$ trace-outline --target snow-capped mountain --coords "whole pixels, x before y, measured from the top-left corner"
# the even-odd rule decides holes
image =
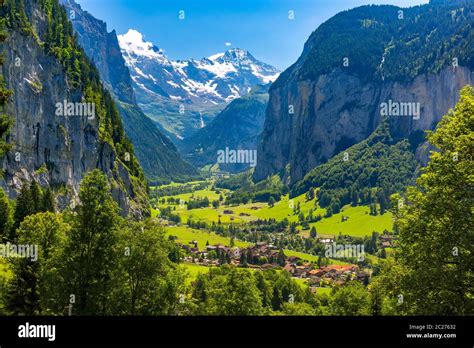
[[[147,114],[158,122],[164,129],[180,138],[189,134],[195,129],[202,128],[212,116],[222,109],[231,101],[245,95],[257,84],[266,84],[275,80],[280,73],[277,69],[254,58],[248,51],[236,48],[198,60],[192,59],[184,61],[169,59],[163,51],[150,42],[145,41],[141,33],[135,30],[130,29],[127,33],[118,37],[123,56],[130,70],[139,103]],[[180,115],[184,113],[193,115],[191,124],[178,124],[185,121],[169,120],[170,115]]]

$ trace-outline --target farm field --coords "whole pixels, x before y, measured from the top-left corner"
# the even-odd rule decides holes
[[[186,281],[188,285],[192,282],[197,278],[199,274],[204,274],[208,272],[209,272],[210,267],[200,265],[196,264],[184,263],[181,266],[185,268],[188,274],[188,278],[187,276]]]
[[[193,198],[195,199],[199,198],[203,198],[207,197],[211,202],[214,200],[218,200],[220,195],[221,194],[219,194],[212,190],[206,189],[202,189],[204,190],[197,190],[193,192],[189,193],[185,193],[171,196],[164,196],[163,198],[168,199],[166,198],[172,197],[175,199],[187,201]],[[220,190],[223,196],[227,190]]]
[[[370,236],[373,231],[382,232],[385,230],[392,231],[393,223],[393,215],[389,211],[382,215],[373,216],[369,214],[370,209],[366,206],[359,206],[355,207],[349,206],[345,206],[341,212],[330,217],[314,223],[310,223],[310,227],[314,226],[319,234],[336,236],[340,234],[358,237]],[[348,217],[348,220],[342,222],[342,216]],[[309,231],[304,232],[309,233]]]
[[[304,194],[289,200],[288,194],[271,207],[266,203],[259,202],[230,206],[221,205],[217,208],[210,207],[188,210],[186,206],[164,204],[163,207],[173,206],[173,212],[181,217],[181,222],[185,224],[190,218],[194,221],[203,221],[211,223],[234,224],[246,223],[260,219],[274,219],[279,222],[286,218],[290,222],[298,222],[298,214],[294,211],[299,204],[300,212],[307,216],[312,208],[314,217],[318,215],[324,216],[326,210],[321,208],[315,203],[315,199],[307,200]],[[353,207],[348,205],[343,208],[341,212],[332,216],[310,224],[310,228],[315,225],[318,234],[326,236],[336,236],[340,234],[356,237],[370,236],[374,230],[381,233],[385,230],[392,231],[393,220],[390,212],[380,215],[373,216],[369,214],[370,210],[368,206],[361,206]],[[198,190],[193,193],[188,193],[172,196],[176,201],[181,199],[186,202],[193,198],[202,198],[206,197],[211,201],[218,200],[220,195],[224,195],[230,191],[221,189],[219,194],[210,189]],[[297,229],[301,231],[301,235],[308,237],[310,229],[303,231],[299,225]],[[153,218],[159,214],[159,210],[153,208],[152,213]],[[342,222],[342,216],[347,217],[346,221]]]
[[[167,227],[167,234],[170,235],[176,236],[178,241],[184,244],[187,244],[195,240],[198,244],[199,249],[205,249],[207,241],[211,245],[221,244],[226,246],[230,245],[230,237],[226,237],[218,235],[212,232],[203,231],[190,228],[187,226],[179,226],[175,227]],[[251,243],[235,240],[235,245],[239,247],[246,247],[252,244]]]

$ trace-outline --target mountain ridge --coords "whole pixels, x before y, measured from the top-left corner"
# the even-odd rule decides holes
[[[420,145],[424,142],[423,132],[434,128],[444,114],[455,105],[462,87],[474,81],[473,64],[474,49],[473,10],[472,2],[462,6],[456,4],[442,5],[425,5],[408,8],[400,8],[392,6],[364,6],[339,13],[320,26],[311,34],[299,59],[272,84],[262,139],[258,152],[259,159],[253,178],[258,181],[279,173],[286,183],[291,185],[302,179],[311,169],[325,162],[339,152],[365,139],[374,131],[381,121],[381,105],[391,100],[399,103],[419,105],[420,117],[407,117],[391,116],[389,122],[393,136],[398,139],[417,137]],[[417,155],[420,162],[426,161],[427,153],[418,148]]]
[[[207,124],[231,101],[248,93],[253,86],[259,84],[265,84],[275,80],[280,72],[275,68],[258,60],[247,51],[242,49],[233,49],[198,60],[194,59],[184,60],[171,60],[156,46],[150,42],[145,41],[142,34],[135,30],[131,29],[127,33],[118,36],[123,55],[130,69],[138,102],[148,116],[158,123],[172,139],[179,142]]]
[[[119,41],[115,31],[108,32],[106,23],[96,18],[91,14],[83,10],[80,5],[71,0],[60,0],[70,13],[70,19],[77,34],[81,45],[97,67],[105,86],[114,96],[123,120],[125,130],[135,147],[139,161],[143,168],[148,179],[154,182],[159,182],[165,180],[181,180],[198,175],[197,171],[189,164],[182,159],[174,145],[141,110],[137,104],[129,69],[125,64],[119,45]]]

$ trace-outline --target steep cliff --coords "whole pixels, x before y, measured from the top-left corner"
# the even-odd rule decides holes
[[[368,137],[380,123],[383,115],[382,105],[391,105],[419,107],[419,114],[409,114],[395,113],[389,114],[391,132],[395,139],[409,138],[414,147],[422,143],[424,130],[433,129],[447,110],[455,105],[462,86],[474,83],[473,66],[473,4],[463,1],[455,1],[447,5],[438,3],[405,9],[389,6],[365,6],[338,14],[319,27],[310,37],[299,60],[282,74],[271,88],[262,140],[258,153],[258,163],[254,175],[254,180],[261,180],[274,173],[279,173],[290,184],[302,179],[309,170],[326,161],[336,154]],[[417,150],[420,156],[427,151]]]
[[[164,135],[160,131],[152,120],[147,117],[137,105],[129,70],[122,55],[115,30],[108,33],[106,24],[85,11],[76,3],[72,0],[61,0],[62,4],[66,7],[70,20],[78,36],[79,42],[85,51],[99,71],[103,83],[114,96],[121,115],[125,131],[134,145],[137,157],[148,179],[152,181],[169,180],[177,180],[197,176],[197,171],[181,158],[172,142]]]
[[[133,148],[124,134],[120,118],[109,94],[101,85],[95,68],[89,63],[72,34],[72,27],[68,25],[66,13],[55,0],[8,0],[0,8],[3,17],[7,19],[7,37],[1,48],[5,59],[2,69],[7,87],[14,93],[6,107],[7,113],[13,116],[13,125],[7,138],[12,147],[2,160],[3,176],[1,184],[13,198],[24,182],[34,180],[45,186],[49,185],[58,189],[69,199],[76,196],[80,181],[86,172],[98,168],[107,174],[112,188],[112,193],[122,209],[123,214],[131,213],[138,216],[148,213],[146,206],[146,189],[143,174],[133,153]],[[59,104],[68,106],[60,109]]]

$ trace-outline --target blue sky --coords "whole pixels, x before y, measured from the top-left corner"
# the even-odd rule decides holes
[[[203,58],[224,51],[232,46],[246,49],[258,59],[283,70],[296,61],[301,53],[305,42],[311,33],[323,22],[340,11],[367,4],[390,4],[403,7],[427,3],[428,0],[253,0],[75,0],[86,10],[96,17],[105,21],[108,25],[108,31],[115,29],[118,34],[124,34],[130,27],[143,33],[146,40],[152,42],[164,50],[166,55],[173,59]],[[179,10],[185,10],[185,20],[179,20]],[[290,10],[294,11],[294,20],[288,20],[288,14]]]

